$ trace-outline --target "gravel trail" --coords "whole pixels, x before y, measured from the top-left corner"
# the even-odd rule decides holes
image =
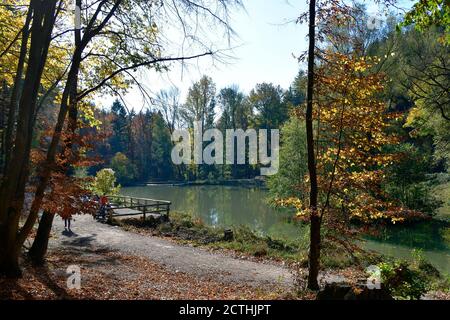
[[[291,286],[293,282],[292,275],[287,268],[267,262],[254,262],[235,258],[219,253],[212,253],[204,249],[177,244],[167,240],[155,237],[141,235],[128,232],[116,227],[94,221],[91,216],[76,216],[72,222],[73,235],[64,231],[64,222],[56,218],[53,228],[54,235],[50,241],[50,247],[62,246],[67,248],[74,247],[78,249],[96,247],[117,251],[128,254],[145,257],[152,261],[169,268],[176,272],[181,272],[226,282],[244,282],[248,285],[260,286],[265,285],[272,285]]]

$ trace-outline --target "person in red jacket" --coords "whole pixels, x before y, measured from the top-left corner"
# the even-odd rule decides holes
[[[104,194],[100,199],[100,216],[104,219],[106,217],[107,207],[109,201],[108,199]]]
[[[106,207],[108,203],[108,199],[104,194],[100,199],[100,203],[102,207]]]

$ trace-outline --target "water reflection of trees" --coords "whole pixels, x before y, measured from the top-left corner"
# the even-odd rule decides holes
[[[286,237],[290,238],[296,237],[299,230],[296,226],[290,225],[284,218],[290,213],[284,212],[279,212],[268,205],[266,199],[267,193],[264,189],[226,186],[191,186],[187,187],[167,186],[152,186],[127,188],[123,190],[124,194],[138,197],[162,199],[172,201],[172,211],[178,211],[185,212],[194,217],[202,219],[203,222],[209,225],[216,225],[228,227],[232,226],[245,225],[256,231],[269,233],[273,236]]]
[[[377,237],[371,237],[372,240],[379,241],[392,244],[401,245],[412,248],[418,248],[426,250],[450,251],[450,225],[448,222],[435,220],[427,222],[419,223],[415,225],[403,226],[400,225],[396,226],[386,227],[382,229]]]

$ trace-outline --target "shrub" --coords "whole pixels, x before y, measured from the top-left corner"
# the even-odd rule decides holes
[[[385,286],[393,296],[400,299],[417,300],[429,290],[429,281],[423,272],[414,268],[405,261],[396,261],[392,262],[383,262],[378,265],[381,272],[382,281]]]
[[[265,243],[259,243],[252,246],[252,252],[255,257],[262,257],[267,256],[269,249],[268,245]]]
[[[431,281],[434,279],[437,279],[441,277],[440,272],[431,264],[424,258],[422,250],[418,249],[414,249],[412,253],[413,259],[413,265],[420,271]]]
[[[117,195],[120,190],[120,185],[117,185],[116,182],[115,172],[111,169],[101,169],[97,174],[92,184],[91,188],[94,193],[98,195]]]
[[[234,228],[235,238],[237,242],[238,242],[250,244],[251,243],[257,243],[261,242],[261,237],[257,235],[255,231],[251,230],[248,226],[238,226]]]

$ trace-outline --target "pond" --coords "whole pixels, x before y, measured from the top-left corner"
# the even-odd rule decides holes
[[[304,236],[299,228],[290,221],[290,213],[276,210],[270,207],[266,202],[267,194],[266,189],[229,186],[187,186],[152,185],[143,187],[130,187],[121,189],[123,195],[172,201],[171,211],[184,212],[199,218],[207,225],[228,227],[232,226],[245,225],[258,232],[276,238],[292,240]],[[363,245],[368,249],[374,250],[384,254],[404,259],[411,259],[412,249],[421,249],[425,257],[442,272],[450,275],[450,230],[447,223],[432,222],[411,227],[395,227],[383,232],[377,239],[373,238],[367,240]]]

